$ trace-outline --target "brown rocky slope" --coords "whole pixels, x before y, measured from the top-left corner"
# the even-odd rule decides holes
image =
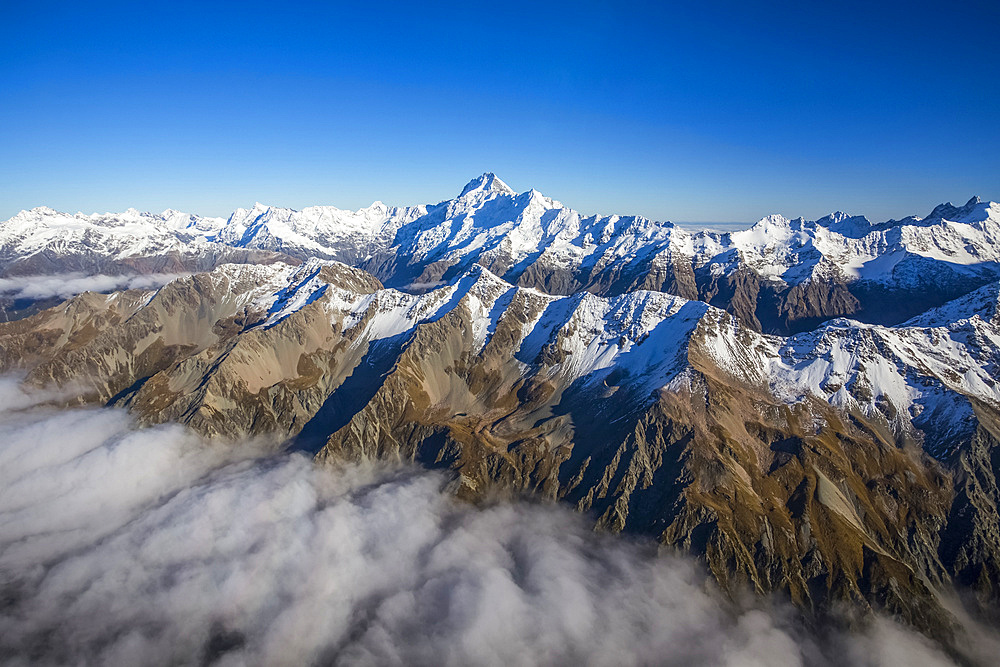
[[[989,395],[973,396],[930,364],[916,372],[928,388],[974,407],[964,429],[943,434],[915,426],[908,407],[871,394],[864,381],[876,359],[842,379],[846,400],[837,389],[790,400],[774,387],[773,372],[782,342],[756,333],[738,319],[707,304],[650,291],[602,299],[586,292],[561,298],[513,286],[478,268],[435,291],[417,296],[383,288],[370,274],[342,265],[311,262],[299,267],[231,265],[171,283],[155,292],[128,291],[106,296],[87,293],[21,321],[0,324],[0,363],[4,370],[21,370],[28,385],[66,387],[83,401],[127,406],[145,423],[179,421],[209,435],[233,438],[265,434],[314,453],[321,462],[358,457],[409,460],[454,471],[457,494],[473,500],[504,493],[526,493],[571,503],[608,530],[643,534],[702,558],[724,588],[782,592],[803,607],[822,612],[843,601],[855,608],[886,610],[946,642],[955,628],[944,598],[955,583],[976,591],[984,609],[996,609],[1000,535],[996,510],[1000,411]],[[947,449],[934,445],[947,434]]]

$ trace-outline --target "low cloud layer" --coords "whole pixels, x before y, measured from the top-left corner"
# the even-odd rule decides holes
[[[103,275],[88,275],[81,273],[68,273],[56,275],[0,278],[0,296],[18,299],[42,299],[55,297],[66,298],[88,291],[99,292],[107,292],[124,289],[146,289],[157,288],[184,274]]]
[[[737,608],[722,602],[690,561],[656,555],[650,544],[594,534],[583,517],[561,507],[515,503],[475,509],[457,502],[444,491],[445,477],[409,467],[361,465],[322,469],[302,455],[270,454],[258,443],[231,447],[208,443],[177,425],[137,430],[126,413],[109,409],[54,410],[30,406],[11,380],[0,387],[0,455],[0,654],[10,664],[327,664],[674,664],[678,665],[949,664],[925,639],[885,620],[874,622],[861,636],[829,636],[821,642],[802,630],[792,609]]]

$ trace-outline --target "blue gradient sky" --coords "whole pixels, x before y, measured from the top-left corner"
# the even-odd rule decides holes
[[[0,219],[42,203],[63,210],[179,209],[219,216],[256,201],[298,208],[319,203],[355,209],[379,198],[391,204],[431,202],[455,196],[469,178],[493,170],[518,191],[533,187],[586,213],[640,213],[659,220],[746,221],[773,212],[814,217],[839,209],[879,219],[926,213],[941,200],[964,201],[971,195],[1000,199],[1000,52],[996,40],[1000,3],[700,2],[623,6],[619,3],[547,4],[500,2],[442,4],[366,2],[287,5],[172,3],[17,3],[0,0]]]

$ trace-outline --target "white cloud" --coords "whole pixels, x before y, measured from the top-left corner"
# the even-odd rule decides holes
[[[20,276],[0,278],[0,296],[18,299],[41,299],[54,297],[67,298],[87,291],[100,292],[107,292],[124,289],[148,289],[157,288],[185,274],[176,274],[88,275],[81,273],[67,273],[63,274],[42,276]]]
[[[426,282],[413,282],[407,285],[404,289],[408,292],[416,292],[416,293],[429,291],[447,284],[447,281],[441,280],[436,281]]]
[[[739,608],[721,601],[698,568],[688,560],[657,555],[651,543],[593,533],[584,518],[560,506],[509,502],[475,510],[444,493],[445,477],[415,468],[369,464],[322,469],[302,455],[268,455],[261,443],[230,447],[207,443],[178,425],[137,430],[127,414],[116,410],[27,408],[21,398],[0,415],[0,651],[10,663],[171,664],[218,660],[218,664],[559,664],[796,665],[838,662],[857,664],[942,664],[947,662],[927,641],[887,621],[878,621],[864,636],[815,639],[803,631],[791,609]],[[0,382],[0,405],[12,405],[18,390],[11,380]]]

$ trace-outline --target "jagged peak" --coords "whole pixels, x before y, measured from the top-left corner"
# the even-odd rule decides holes
[[[852,215],[843,211],[838,210],[820,218],[815,221],[817,225],[829,227],[842,224],[848,222],[870,224],[867,218],[862,215]]]
[[[966,218],[972,214],[976,209],[982,207],[982,202],[979,196],[973,196],[963,206],[959,207],[954,206],[951,202],[942,203],[935,207],[926,219],[931,220],[944,219],[956,221]],[[985,208],[990,208],[988,202]]]
[[[792,231],[792,221],[780,214],[771,214],[762,218],[748,229],[730,233],[729,237],[738,244],[764,245],[771,243],[779,242]]]
[[[55,216],[69,215],[46,206],[39,206],[28,209],[23,209],[7,220],[6,222],[28,221],[40,218]]]
[[[473,263],[460,273],[452,278],[446,283],[442,283],[440,287],[453,288],[464,283],[487,285],[494,285],[503,286],[509,288],[514,286],[479,263]]]
[[[292,209],[286,209],[264,204],[258,201],[250,208],[238,208],[233,211],[227,220],[227,224],[234,222],[248,222],[258,218],[263,215],[268,214],[272,214],[283,211],[292,212]]]
[[[471,193],[479,191],[489,193],[513,195],[516,192],[500,179],[493,172],[487,172],[482,175],[470,181],[463,189],[458,197],[463,197]]]
[[[311,257],[296,268],[295,273],[297,275],[304,275],[314,273],[320,270],[326,264],[331,263],[315,257]]]
[[[458,284],[463,279],[472,281],[470,286],[469,291],[478,295],[483,295],[496,296],[511,289],[519,289],[495,274],[485,267],[477,263],[472,265],[465,274],[452,284]]]
[[[792,221],[780,214],[770,214],[760,219],[753,227],[786,226]]]
[[[864,215],[851,215],[842,211],[836,211],[815,221],[815,226],[822,227],[846,237],[858,238],[874,230],[872,223]]]
[[[265,204],[258,201],[249,208],[244,208],[242,207],[235,209],[230,218],[251,215],[255,217],[265,213],[273,211],[292,210]]]

